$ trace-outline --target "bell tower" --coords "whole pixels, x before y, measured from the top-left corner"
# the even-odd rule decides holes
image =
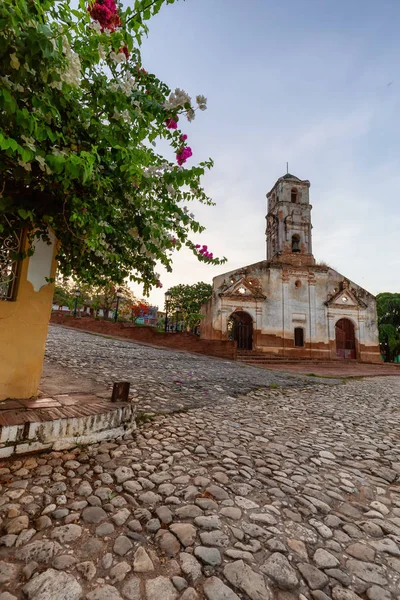
[[[301,180],[295,176],[289,173],[279,178],[267,196],[268,204],[266,235],[267,235],[267,260],[285,263],[295,266],[311,266],[316,263],[312,253],[312,236],[311,211],[312,207],[309,202],[309,194],[310,182],[306,180]]]

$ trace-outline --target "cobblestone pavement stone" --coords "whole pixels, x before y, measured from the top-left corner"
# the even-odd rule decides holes
[[[178,413],[156,415],[149,421],[141,424],[134,434],[121,439],[66,451],[14,459],[0,463],[0,600],[28,599],[33,600],[139,600],[400,600],[400,378],[384,377],[328,386],[320,381],[306,388],[257,389],[232,398],[228,404],[219,401]]]
[[[218,403],[222,402],[225,406],[240,394],[245,394],[257,388],[276,387],[296,387],[300,385],[313,387],[322,381],[327,384],[341,383],[336,379],[319,379],[271,371],[239,363],[139,344],[81,332],[62,327],[50,326],[46,350],[46,363],[66,368],[73,374],[90,378],[104,384],[110,391],[115,381],[131,381],[131,395],[141,411],[168,412]]]

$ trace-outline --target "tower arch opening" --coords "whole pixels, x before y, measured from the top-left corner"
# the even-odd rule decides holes
[[[294,234],[292,237],[292,243],[291,250],[292,248],[292,253],[299,253],[301,252],[300,243],[300,237],[298,234]]]

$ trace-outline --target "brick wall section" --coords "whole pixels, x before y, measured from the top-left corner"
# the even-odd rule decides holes
[[[138,327],[123,323],[116,323],[88,317],[76,318],[66,315],[53,312],[51,318],[50,323],[59,324],[74,328],[85,330],[92,332],[135,340],[159,346],[164,346],[169,348],[208,355],[232,360],[236,360],[236,342],[225,340],[203,340],[189,333],[164,333],[156,331],[154,328],[146,326]]]

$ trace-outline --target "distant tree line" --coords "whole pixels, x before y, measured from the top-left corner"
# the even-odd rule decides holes
[[[80,313],[83,311],[96,318],[102,313],[103,318],[107,319],[114,315],[117,305],[117,299],[119,295],[118,316],[119,320],[136,322],[138,318],[146,316],[149,312],[150,306],[148,302],[143,299],[139,300],[130,288],[125,284],[117,285],[107,280],[103,285],[92,285],[74,280],[70,279],[63,279],[59,278],[56,282],[53,304],[58,306],[60,311],[62,307],[67,307],[73,312],[76,303]]]
[[[400,355],[400,293],[392,293],[386,292],[377,295],[378,329],[379,327],[379,339],[381,351],[385,358],[385,362],[393,362],[396,357]]]

